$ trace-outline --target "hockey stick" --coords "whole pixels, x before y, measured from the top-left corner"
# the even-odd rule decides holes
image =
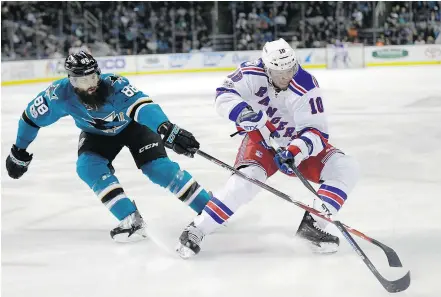
[[[400,279],[394,281],[390,281],[384,278],[378,271],[363,251],[345,228],[352,229],[337,220],[332,222],[340,231],[349,243],[379,281],[388,292],[399,292],[407,289],[410,284],[410,271]],[[402,267],[401,261],[395,251],[374,239],[368,237],[363,234],[365,239],[377,246],[379,246],[385,253],[388,259],[389,265],[392,267]],[[306,187],[310,191],[321,201],[324,202],[323,200],[312,186],[295,165],[291,162],[287,164],[294,173]],[[275,142],[269,141],[274,145],[277,152],[281,152],[281,149]],[[322,206],[328,214],[330,214],[329,209],[322,202]]]
[[[358,236],[364,239],[381,248],[387,257],[388,261],[390,267],[402,267],[402,264],[398,256],[394,250],[378,241],[369,237],[358,231],[348,226],[343,224],[339,221],[333,221],[337,223],[334,223],[346,238],[345,232],[342,231],[342,229],[350,229],[353,234]],[[325,204],[323,200],[312,186],[293,163],[288,164],[295,174],[305,186],[308,190],[312,192],[322,203],[322,207],[330,218],[331,214],[329,210]],[[270,137],[269,142],[271,146],[276,152],[280,152],[282,150],[274,138]],[[341,226],[337,225],[340,224]]]
[[[202,157],[214,163],[248,181],[301,208],[331,223],[334,223],[351,245],[356,252],[388,292],[392,293],[406,290],[410,284],[410,272],[407,272],[406,275],[399,279],[394,281],[390,281],[384,278],[378,271],[369,259],[351,236],[349,232],[381,248],[385,253],[388,259],[389,265],[392,267],[402,267],[401,261],[395,251],[387,246],[374,239],[369,237],[362,233],[348,226],[343,224],[339,221],[334,221],[327,215],[320,212],[292,198],[286,194],[277,190],[270,186],[260,181],[250,177],[240,171],[229,165],[198,149],[196,153]]]

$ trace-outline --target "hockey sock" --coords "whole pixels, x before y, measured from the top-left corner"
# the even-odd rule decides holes
[[[77,172],[79,176],[95,193],[101,201],[119,221],[123,219],[135,211],[136,211],[136,207],[130,199],[126,195],[117,178],[113,175],[108,166],[109,161],[101,156],[93,153],[86,152],[86,153],[81,154],[77,162]]]
[[[338,212],[343,205],[347,198],[347,194],[341,189],[334,186],[327,184],[333,182],[329,182],[321,185],[317,192],[323,201],[316,198],[313,203],[313,207],[318,210],[323,211],[322,206],[321,208],[322,203],[326,205],[331,214],[334,215]],[[312,215],[322,229],[324,230],[329,223],[326,221],[314,215]]]
[[[200,213],[204,208],[207,203],[210,199],[210,197],[206,190],[201,187],[194,179],[191,174],[184,170],[179,170],[174,177],[170,183],[167,188],[173,193],[175,194],[178,199],[190,206],[195,212]]]
[[[148,176],[154,183],[166,188],[176,196],[180,200],[190,206],[195,212],[200,213],[210,199],[210,197],[206,190],[199,185],[199,184],[192,176],[189,172],[180,169],[179,165],[167,158],[161,158],[143,165],[141,168],[144,174]]]
[[[201,215],[196,218],[194,224],[206,234],[212,233],[215,229],[228,220],[239,207],[247,203],[255,197],[261,188],[233,174],[228,180],[225,186],[220,191],[216,192],[210,202],[207,203]],[[255,166],[248,166],[239,170],[248,176],[256,179],[265,182],[266,178],[266,173],[261,167]]]
[[[121,221],[126,217],[132,213],[136,211],[136,207],[132,201],[127,197],[121,185],[115,176],[111,175],[106,179],[100,181],[94,185],[93,189],[96,194],[101,201],[110,211],[117,219]]]
[[[338,212],[343,205],[347,198],[347,194],[345,192],[338,188],[330,185],[324,184],[322,184],[317,192],[326,204],[332,214],[334,214]]]

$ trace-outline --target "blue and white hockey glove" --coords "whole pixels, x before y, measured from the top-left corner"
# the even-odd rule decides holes
[[[280,171],[286,174],[290,175],[294,174],[293,170],[290,167],[291,164],[297,167],[301,164],[301,162],[309,157],[308,153],[302,152],[302,148],[308,152],[308,148],[306,144],[303,140],[299,139],[295,139],[287,148],[279,152],[275,155],[274,160]]]
[[[261,111],[260,110],[257,114],[256,112],[252,110],[252,108],[248,106],[248,107],[244,108],[237,118],[236,123],[236,125],[243,129],[244,131],[249,132],[253,131],[258,130],[264,127],[267,121],[267,116]]]
[[[247,132],[248,135],[252,141],[256,143],[260,143],[265,149],[271,150],[272,148],[267,142],[269,137],[279,138],[280,136],[273,124],[269,122],[266,114],[261,111],[260,110],[257,114],[249,105],[240,113],[236,121],[236,126],[239,131]]]
[[[11,149],[11,151],[6,160],[6,167],[8,174],[11,178],[16,179],[20,178],[28,169],[30,162],[32,161],[33,155],[28,153],[25,149],[20,149],[14,144]]]
[[[182,154],[188,157],[193,158],[196,151],[200,148],[200,144],[190,132],[181,128],[178,126],[169,122],[165,122],[158,128],[158,132],[164,135],[163,142],[165,147],[173,150],[178,154]]]

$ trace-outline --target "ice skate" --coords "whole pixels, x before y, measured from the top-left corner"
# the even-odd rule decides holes
[[[305,212],[305,214],[299,227],[296,234],[299,237],[309,242],[313,251],[317,253],[328,254],[337,252],[339,244],[339,238],[328,233],[322,230],[314,219],[309,212]]]
[[[186,259],[194,256],[200,252],[200,244],[204,237],[204,233],[196,227],[193,222],[185,228],[179,239],[180,242],[176,248],[176,252],[178,253],[180,257]]]
[[[145,230],[146,225],[143,219],[138,210],[134,212],[121,221],[117,227],[110,231],[110,234],[113,240],[117,242],[133,242],[142,240],[148,237]]]

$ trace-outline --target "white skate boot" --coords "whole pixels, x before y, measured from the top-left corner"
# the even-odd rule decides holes
[[[117,227],[110,231],[110,234],[113,240],[117,242],[122,242],[122,243],[139,241],[147,238],[146,229],[145,231],[146,225],[143,219],[138,210],[134,212],[121,221]]]

